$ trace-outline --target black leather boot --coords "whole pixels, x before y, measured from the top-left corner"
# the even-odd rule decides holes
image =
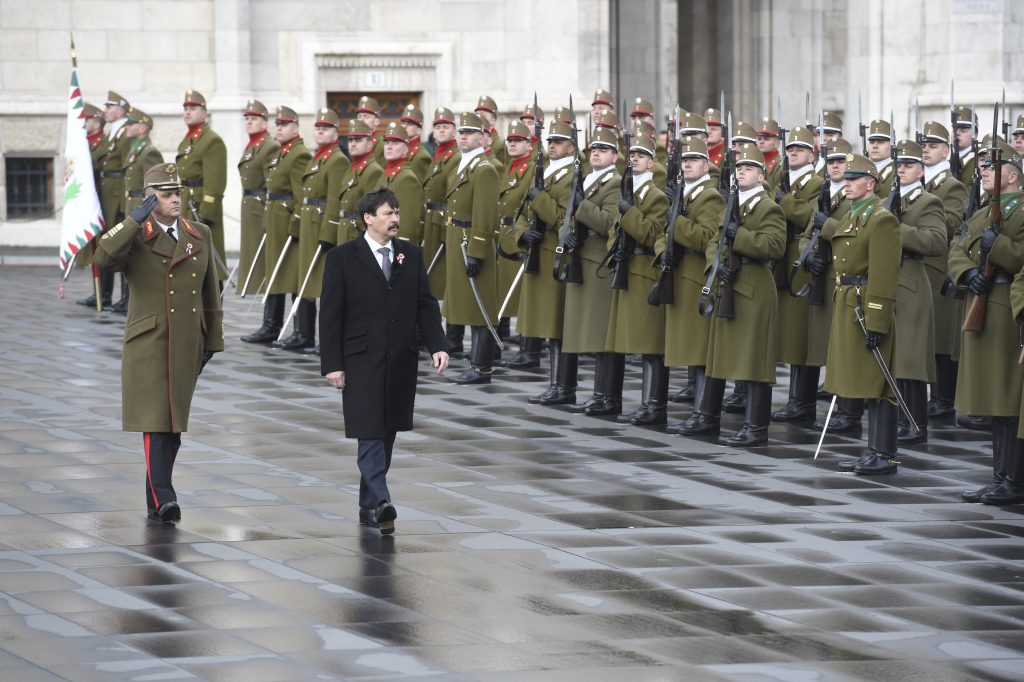
[[[649,392],[642,401],[647,407],[643,413],[632,418],[630,424],[648,426],[665,424],[667,420],[667,409],[669,370],[664,364],[664,355],[644,355],[644,371],[650,373]]]
[[[102,270],[100,273],[101,297],[102,310],[110,310],[112,303],[112,298],[114,283],[114,273]]]
[[[1010,426],[1005,419],[993,418],[992,425],[993,477],[991,482],[975,490],[961,492],[962,501],[970,503],[981,503],[981,496],[994,491],[1000,487],[1006,478],[1007,460],[1007,452],[1012,453],[1018,441],[1015,429],[1011,431]]]
[[[521,369],[539,367],[540,363],[540,359],[543,343],[543,339],[535,337],[524,337],[519,352],[510,358],[501,362],[501,366],[514,369]]]
[[[509,317],[500,318],[499,323],[496,329],[499,337],[504,341],[509,340],[511,336],[510,319]]]
[[[783,422],[795,422],[808,421],[813,423],[816,413],[817,391],[817,384],[819,368],[800,365],[792,365],[790,378],[789,397],[787,405],[771,415],[772,421]]]
[[[837,398],[836,405],[828,425],[828,432],[836,434],[845,433],[859,433],[862,429],[861,421],[864,410],[864,402],[860,399]],[[814,422],[814,428],[820,432],[825,428],[824,418]]]
[[[878,422],[875,415],[878,401],[872,400],[859,400],[862,409],[865,408],[868,414],[868,425],[867,450],[859,458],[855,459],[842,460],[837,465],[837,470],[841,472],[853,472],[856,466],[860,464],[865,464],[873,460],[877,455],[876,448],[876,435]]]
[[[557,392],[558,368],[561,356],[561,341],[552,339],[549,343],[549,385],[542,393],[528,398],[528,402],[532,404],[543,404],[543,401],[553,396]]]
[[[269,344],[275,341],[280,333],[283,322],[285,298],[284,294],[270,294],[266,299],[264,306],[263,324],[258,330],[248,335],[241,337],[242,342],[257,344]]]
[[[562,341],[553,339],[549,343],[549,350],[554,368],[554,384],[550,389],[536,399],[530,398],[530,403],[546,405],[556,405],[571,404],[575,402],[578,372],[578,354],[562,352]],[[557,362],[554,360],[557,354]]]
[[[915,433],[911,427],[908,419],[899,410],[898,442],[902,444],[914,444],[927,442],[928,428],[928,422],[927,383],[923,381],[911,380],[900,380],[898,384],[910,413],[920,429],[919,433]]]
[[[938,417],[951,416],[955,414],[954,401],[957,381],[958,363],[953,361],[950,355],[935,355],[937,375],[937,382],[931,385],[931,398],[928,402],[927,412],[930,417]]]
[[[859,463],[853,467],[854,473],[864,475],[883,475],[897,473],[898,457],[898,442],[897,438],[898,430],[898,407],[887,400],[883,399],[878,401],[870,401],[876,403],[874,412],[871,416],[875,422],[875,438],[874,457],[865,462]]]
[[[1024,503],[1024,440],[1017,438],[1012,447],[1006,447],[1004,462],[1005,475],[1001,484],[993,490],[982,495],[980,499],[981,503],[1000,506],[1020,504]],[[1016,433],[1018,426],[1018,420],[1013,418],[993,418],[993,424],[998,419],[1008,425],[1001,427],[1007,433]]]
[[[292,351],[298,351],[315,346],[316,300],[302,299],[299,304],[293,334],[282,341],[271,343],[272,347]]]
[[[598,354],[597,361],[603,368],[601,375],[603,381],[600,386],[595,385],[595,395],[599,392],[603,395],[603,400],[585,408],[584,413],[593,416],[602,416],[619,415],[622,411],[622,394],[624,378],[625,355],[617,353],[607,352]]]
[[[455,383],[462,385],[482,385],[491,383],[493,356],[496,344],[493,337],[485,326],[471,326],[471,339],[470,368],[454,379]]]
[[[762,382],[747,382],[747,406],[745,414],[745,421],[741,429],[730,437],[719,440],[722,444],[734,447],[752,447],[766,444],[768,440],[767,434],[771,410],[771,384]]]
[[[987,416],[976,416],[957,414],[955,421],[956,425],[967,429],[979,431],[991,431],[992,419]]]
[[[451,358],[460,359],[464,357],[464,345],[465,325],[448,324],[446,328],[446,335],[448,342],[448,353]]]
[[[670,425],[666,430],[667,432],[690,436],[717,436],[720,431],[720,418],[725,387],[725,380],[711,377],[705,377],[703,390],[699,403],[695,406],[695,410],[687,420]]]
[[[746,409],[746,382],[737,380],[734,384],[734,390],[729,396],[725,397],[722,403],[722,411],[729,413],[740,414],[744,414]]]
[[[650,384],[651,378],[649,365],[643,361],[641,364],[642,370],[641,401],[641,405],[631,412],[622,414],[616,417],[616,421],[620,423],[632,423],[632,419],[641,415],[646,411],[647,407],[646,401],[650,393]],[[630,363],[630,356],[626,355],[625,362]]]
[[[687,366],[687,384],[669,399],[673,402],[680,403],[693,403],[695,399],[696,383],[696,379],[695,366]]]
[[[121,314],[126,314],[128,309],[129,288],[127,278],[124,273],[120,273],[119,277],[120,283],[120,299],[111,305],[111,312]]]
[[[606,396],[601,392],[606,381],[604,376],[606,372],[606,363],[602,362],[604,353],[596,353],[594,372],[594,389],[590,398],[583,402],[570,405],[567,409],[573,413],[584,413],[587,408],[594,406],[606,400]]]

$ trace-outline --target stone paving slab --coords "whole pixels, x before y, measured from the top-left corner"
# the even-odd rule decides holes
[[[120,350],[124,319],[73,305],[90,283],[77,271],[58,300],[56,268],[1,267],[0,392],[0,680],[399,680],[424,678],[491,681],[816,680],[1024,680],[1024,509],[960,504],[957,493],[988,480],[991,465],[987,437],[945,421],[930,425],[930,444],[908,448],[897,476],[868,479],[835,473],[833,464],[863,447],[859,439],[829,435],[820,460],[811,459],[818,434],[797,427],[772,425],[769,446],[743,451],[526,403],[546,383],[546,369],[497,373],[488,387],[458,387],[422,368],[416,431],[399,435],[391,478],[399,514],[397,535],[388,539],[358,525],[355,443],[343,437],[338,395],[323,384],[316,359],[241,344],[237,338],[259,325],[259,302],[228,295],[225,305],[226,352],[216,356],[201,378],[174,478],[185,516],[175,528],[145,520],[141,436],[120,432]],[[639,368],[628,368],[626,402],[639,399]],[[594,379],[591,359],[581,365],[582,391]],[[723,429],[738,428],[742,418],[727,414]]]

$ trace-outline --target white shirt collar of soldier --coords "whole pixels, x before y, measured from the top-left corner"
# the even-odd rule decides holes
[[[944,171],[948,170],[950,167],[948,160],[944,160],[932,166],[925,166],[925,175],[924,179],[925,185],[929,183],[938,175]]]
[[[634,194],[640,190],[643,186],[645,184],[653,180],[653,172],[649,171],[638,175],[634,175],[633,182]]]
[[[837,182],[830,180],[830,196],[834,199],[838,193],[843,192],[843,196],[845,197],[845,181],[842,180]]]
[[[885,158],[885,159],[878,161],[873,162],[878,172],[881,173],[888,165],[892,163],[892,158]]]
[[[912,181],[909,185],[900,183],[901,196],[905,199],[911,192],[917,188],[922,186],[921,181]]]
[[[710,174],[705,173],[702,177],[695,181],[691,183],[685,183],[684,188],[684,197],[689,199],[690,193],[694,190],[699,186],[710,179]]]
[[[550,161],[544,173],[544,179],[547,179],[563,168],[573,163],[575,157],[569,156],[559,159]]]
[[[175,230],[175,239],[179,236],[180,230],[177,221],[170,225],[166,225],[154,219],[154,220],[160,228],[164,230],[166,234],[170,228]]]
[[[108,132],[108,139],[113,139],[119,129],[124,126],[127,122],[127,117],[125,117],[111,123]]]
[[[390,240],[384,245],[382,245],[377,242],[370,236],[368,231],[364,231],[363,236],[379,265],[383,268],[383,256],[378,250],[383,247],[388,248],[389,261],[393,262],[394,258],[394,249]]]
[[[790,169],[789,174],[790,186],[794,185],[800,177],[815,170],[812,164],[807,164],[797,169]]]
[[[460,173],[468,166],[472,159],[484,153],[485,149],[482,146],[468,152],[463,153],[459,164],[457,172]]]
[[[583,188],[586,193],[590,188],[600,177],[614,168],[613,165],[599,170],[594,170],[585,177],[584,180]]]
[[[738,194],[738,201],[741,206],[758,194],[763,192],[764,190],[762,186],[759,185],[747,190],[740,190]]]

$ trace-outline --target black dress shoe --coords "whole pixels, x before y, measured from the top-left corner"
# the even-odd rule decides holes
[[[718,436],[720,432],[720,419],[714,416],[705,414],[699,412],[695,412],[686,420],[677,426],[673,425],[673,433],[689,436]]]
[[[485,369],[481,368],[470,368],[453,379],[454,383],[462,385],[483,385],[491,383],[491,371],[489,368]]]
[[[685,387],[670,397],[670,402],[681,403],[691,403],[694,401],[695,391],[695,384],[687,384]]]
[[[966,491],[960,493],[960,496],[963,502],[972,503],[980,503],[982,496],[994,491],[999,488],[1003,481],[1002,479],[997,479],[976,490]]]
[[[856,466],[863,463],[867,463],[878,455],[874,451],[868,450],[857,459],[844,460],[839,462],[836,467],[837,470],[843,472],[853,472]]]
[[[270,344],[275,342],[281,331],[279,327],[267,326],[265,325],[256,331],[239,339],[243,342],[254,344]]]
[[[590,416],[605,416],[620,415],[622,411],[622,400],[607,397],[584,409],[584,413]]]
[[[368,526],[373,524],[372,518],[373,510],[361,507],[359,509],[359,524]]]
[[[1024,503],[1024,488],[1011,479],[1007,478],[998,487],[991,491],[980,496],[980,501],[985,504],[1001,506],[1010,505],[1015,505]]]
[[[320,351],[319,346],[314,346],[312,347],[306,348],[301,351],[302,355],[320,356]]]
[[[620,413],[615,422],[622,423],[631,423],[632,419],[639,416],[645,412],[648,407],[645,405],[641,404],[641,406],[629,413]]]
[[[795,401],[790,401],[782,408],[771,415],[771,420],[777,422],[793,422],[808,421],[813,422],[816,415],[816,404],[803,405]]]
[[[298,351],[315,346],[315,340],[300,333],[296,332],[279,342],[271,343],[271,347],[285,350]]]
[[[742,414],[746,412],[746,397],[743,393],[733,392],[722,401],[722,410],[727,413]]]
[[[991,430],[991,418],[983,416],[971,416],[958,414],[956,418],[956,424],[961,427],[973,430],[982,431],[986,432]]]
[[[505,367],[515,369],[523,369],[536,367],[540,367],[540,358],[539,354],[527,353],[520,351],[510,358],[501,361],[499,365]]]
[[[637,426],[647,426],[662,425],[667,423],[667,414],[666,405],[652,401],[644,411],[630,420],[630,423]]]
[[[860,417],[856,418],[844,413],[838,413],[834,412],[828,423],[828,432],[836,434],[849,433],[858,433],[862,431],[862,421]],[[814,429],[820,432],[825,426],[824,420],[819,420],[814,422]]]
[[[159,521],[160,519],[158,511],[155,509],[148,509],[147,514],[147,520]]]
[[[532,397],[528,399],[530,403],[544,405],[572,405],[576,399],[576,393],[575,388],[569,388],[558,385],[556,385],[550,393],[546,392],[540,396],[536,396],[537,400]]]
[[[583,402],[570,405],[569,404],[568,411],[574,413],[585,413],[588,407],[595,405],[605,398],[600,394],[593,394],[590,398]]]
[[[906,424],[901,424],[898,429],[897,442],[901,444],[910,444],[927,443],[927,429],[926,425],[921,427],[919,433],[914,432],[908,423]]]
[[[859,463],[854,466],[853,471],[855,474],[866,475],[880,475],[895,474],[897,470],[898,461],[880,453],[874,453],[872,457],[865,462]]]
[[[750,447],[764,445],[768,442],[767,427],[753,427],[744,423],[741,429],[731,436],[720,439],[718,443],[732,447]]]
[[[389,535],[395,533],[395,526],[394,522],[397,517],[397,512],[394,506],[388,501],[383,501],[371,514],[370,525],[378,528],[383,535]]]
[[[940,417],[952,415],[955,413],[955,409],[954,405],[951,401],[943,400],[936,398],[931,398],[928,402],[928,417]]]
[[[173,500],[162,503],[157,511],[159,519],[163,522],[173,522],[180,521],[181,517],[181,512],[180,507],[176,501]]]
[[[112,304],[110,308],[111,312],[121,314],[126,314],[128,307],[128,298],[123,298],[118,301]]]
[[[557,386],[553,385],[549,385],[547,389],[540,394],[528,397],[528,402],[531,404],[543,404],[542,401],[546,400],[555,394],[557,390]]]
[[[87,307],[95,308],[96,304],[96,297],[94,294],[87,297],[77,300],[76,304]]]

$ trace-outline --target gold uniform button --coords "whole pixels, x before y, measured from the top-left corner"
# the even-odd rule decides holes
[[[169,292],[170,295],[174,295],[174,291],[172,290],[170,291]]]
[[[192,311],[194,313],[198,312],[197,311],[196,308],[193,308]]]
[[[197,259],[197,257],[193,256],[192,259],[194,261],[198,260]]]
[[[169,312],[173,314],[175,311],[175,309],[171,308]]]
[[[197,293],[196,290],[193,290],[192,293],[194,295]]]
[[[174,275],[172,272],[170,275],[169,273],[169,278],[173,278],[174,276]]]
[[[195,278],[197,276],[196,273],[192,273],[192,277]]]

